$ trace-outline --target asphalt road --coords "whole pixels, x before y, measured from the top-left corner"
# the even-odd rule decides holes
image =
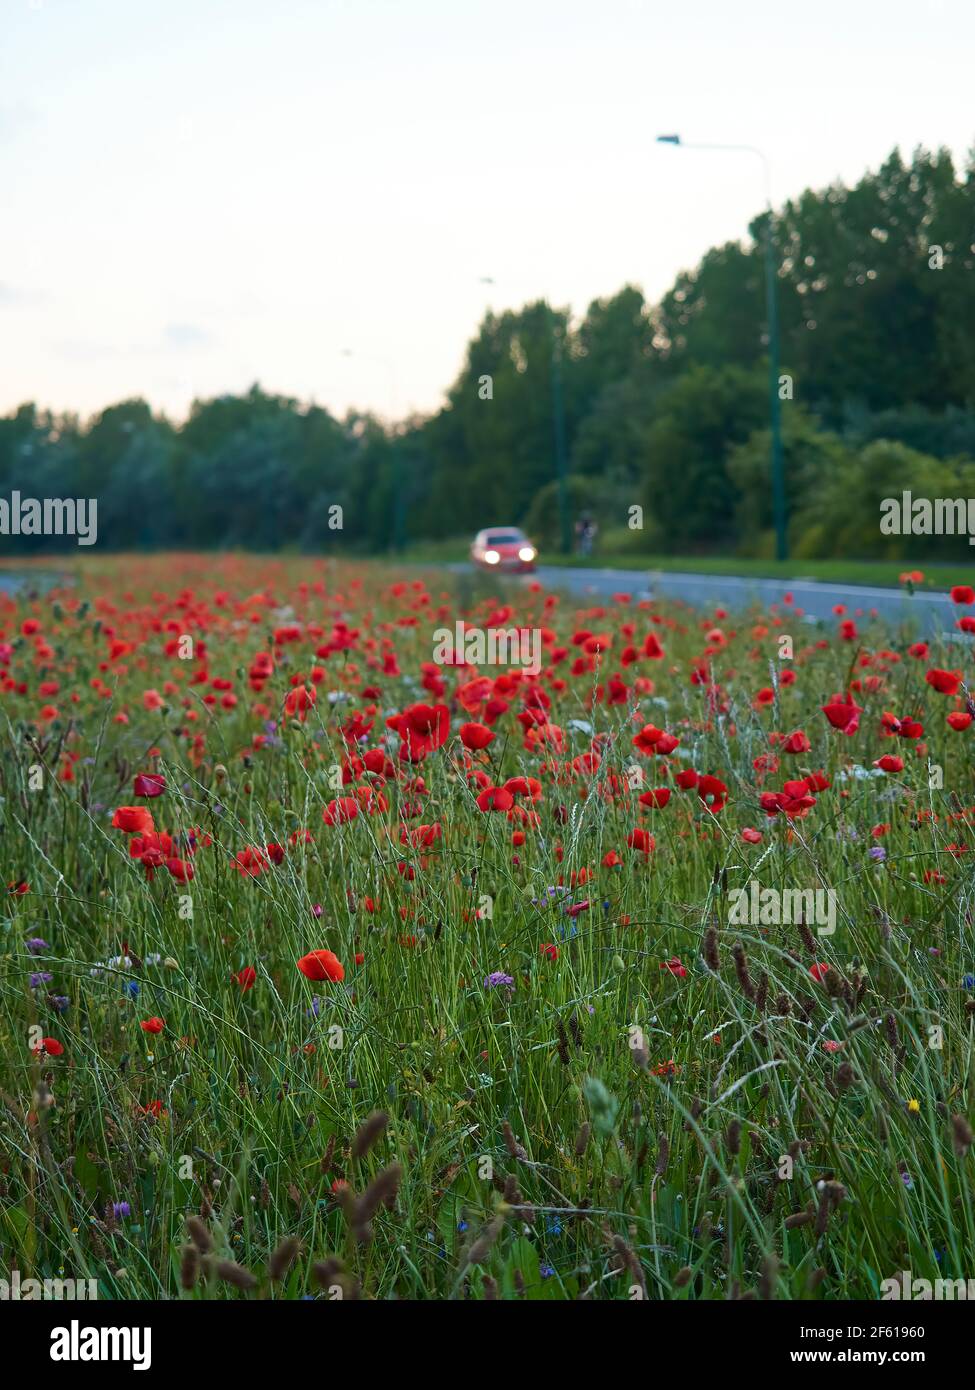
[[[845,605],[848,617],[866,617],[873,611],[890,623],[913,622],[928,637],[942,633],[967,643],[966,637],[955,630],[955,621],[965,610],[957,608],[946,593],[913,593],[887,588],[856,585],[843,585],[799,579],[789,580],[654,571],[540,566],[534,577],[547,588],[560,589],[582,598],[603,598],[622,591],[636,598],[670,597],[704,609],[722,605],[730,611],[740,611],[757,603],[766,608],[771,603],[782,603],[785,593],[791,593],[793,604],[811,618],[835,623],[834,606]],[[467,563],[450,567],[460,572],[472,569]]]

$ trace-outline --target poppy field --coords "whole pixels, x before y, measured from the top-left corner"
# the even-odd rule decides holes
[[[953,588],[949,633],[932,638],[839,604],[832,622],[810,623],[787,594],[764,612],[700,611],[627,594],[587,602],[528,582],[467,581],[371,563],[181,555],[78,562],[73,584],[0,595],[1,807],[5,899],[0,957],[0,1265],[24,1278],[96,1279],[101,1299],[542,1300],[880,1299],[889,1279],[975,1279],[975,955],[971,661],[975,591]],[[464,646],[446,659],[438,631],[535,633],[540,666],[467,664]]]

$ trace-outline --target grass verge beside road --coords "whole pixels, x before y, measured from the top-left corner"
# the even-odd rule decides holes
[[[822,582],[896,588],[900,587],[900,574],[917,569],[925,575],[925,581],[918,588],[933,591],[945,590],[958,581],[959,566],[928,565],[911,561],[852,561],[839,559],[778,561],[730,556],[672,555],[667,556],[612,552],[597,552],[587,557],[542,551],[539,562],[544,565],[588,568],[732,575],[748,578],[779,578],[792,581],[807,580]],[[422,564],[463,562],[468,558],[468,547],[462,540],[419,543],[408,548],[403,558],[408,563]]]

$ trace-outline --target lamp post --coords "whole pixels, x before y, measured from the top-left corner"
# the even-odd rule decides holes
[[[755,146],[683,142],[678,134],[657,136],[658,143],[670,144],[684,148],[750,154],[760,159],[763,165],[767,218],[765,240],[765,289],[769,344],[769,397],[771,432],[771,470],[774,522],[776,537],[776,558],[783,561],[788,558],[787,514],[781,424],[781,404],[779,394],[779,337],[773,235],[770,165],[764,153]]]
[[[394,552],[402,549],[403,541],[403,512],[400,482],[400,466],[396,440],[392,437],[391,442],[392,522],[391,548]],[[389,426],[391,432],[395,421],[396,403],[397,398],[395,365],[390,359],[372,354],[359,352],[346,348],[341,350],[341,355],[347,358],[358,358],[380,364],[387,370],[389,381]]]
[[[561,546],[562,554],[569,555],[571,548],[571,535],[567,487],[566,442],[565,414],[562,381],[562,353],[563,341],[561,328],[553,324],[553,338],[551,363],[554,436],[556,459]]]

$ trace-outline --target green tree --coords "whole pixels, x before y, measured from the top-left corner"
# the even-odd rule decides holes
[[[763,375],[736,367],[690,367],[660,399],[659,412],[646,437],[643,502],[645,512],[666,535],[671,549],[717,547],[734,541],[735,488],[727,468],[729,449],[745,439],[759,425],[767,410],[766,385]]]

